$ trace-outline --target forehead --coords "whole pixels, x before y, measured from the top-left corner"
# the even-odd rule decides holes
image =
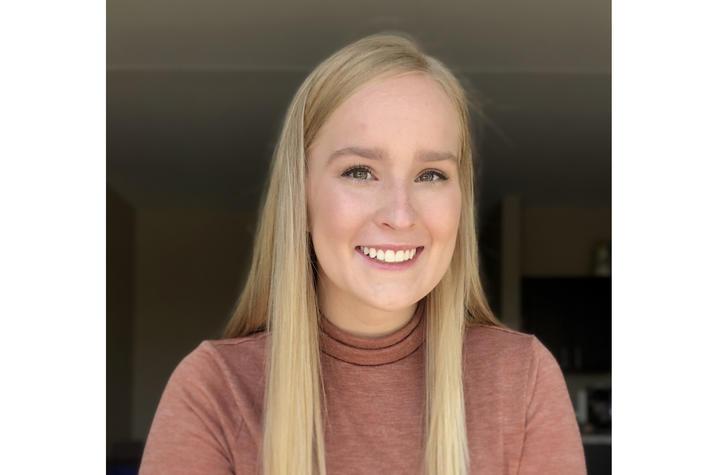
[[[316,140],[317,149],[334,148],[354,145],[380,147],[390,150],[406,147],[425,148],[438,148],[457,153],[460,125],[457,112],[449,97],[435,80],[422,73],[411,73],[372,80],[360,88],[336,109],[322,128]]]

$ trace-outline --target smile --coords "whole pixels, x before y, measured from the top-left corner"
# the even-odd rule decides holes
[[[397,250],[387,249],[387,250],[364,246],[356,246],[355,251],[368,263],[377,268],[387,270],[402,270],[413,266],[425,247],[422,246]]]

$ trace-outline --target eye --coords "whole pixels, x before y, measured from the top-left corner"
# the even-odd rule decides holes
[[[345,176],[358,181],[369,181],[365,178],[362,178],[368,174],[372,173],[370,169],[366,167],[352,167],[344,172],[341,176],[345,177]]]
[[[373,177],[373,173],[370,168],[363,166],[354,166],[343,172],[341,176],[349,178],[356,181],[372,181],[366,177],[369,175]],[[437,183],[448,179],[444,174],[436,170],[427,170],[421,174],[418,181],[430,183]],[[424,177],[429,177],[429,179],[421,179]]]
[[[421,175],[420,174],[420,178],[426,176],[432,176],[437,177],[436,179],[422,180],[419,181],[431,182],[430,183],[443,181],[447,180],[447,177],[442,173],[435,170],[427,170],[426,172]]]

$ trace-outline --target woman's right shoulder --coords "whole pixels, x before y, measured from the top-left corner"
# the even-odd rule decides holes
[[[247,337],[225,339],[203,340],[180,360],[170,376],[164,391],[162,406],[173,405],[172,400],[183,406],[213,401],[214,405],[230,412],[239,409],[243,416],[262,400],[263,387],[265,383],[265,354],[266,334],[255,334]]]
[[[235,352],[245,353],[255,351],[263,351],[269,334],[265,331],[261,331],[247,336],[230,338],[216,339],[208,339],[201,342],[197,348],[210,349],[225,354],[231,354]]]
[[[208,378],[217,382],[218,379],[231,386],[240,380],[251,381],[263,380],[265,359],[265,349],[267,342],[267,332],[261,332],[252,335],[234,338],[202,340],[197,346],[182,358],[173,372],[171,379],[191,379],[208,383]]]
[[[203,340],[180,360],[171,375],[162,394],[146,443],[140,473],[181,473],[187,466],[200,467],[196,473],[230,473],[231,468],[228,463],[232,446],[247,425],[257,426],[259,418],[256,414],[256,408],[261,407],[264,381],[264,350],[266,335],[256,334],[247,337],[215,340]]]

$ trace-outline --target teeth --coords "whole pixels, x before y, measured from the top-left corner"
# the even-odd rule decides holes
[[[363,246],[362,249],[363,253],[371,258],[390,263],[397,263],[406,261],[414,258],[417,250],[416,248],[396,251],[376,249]]]

